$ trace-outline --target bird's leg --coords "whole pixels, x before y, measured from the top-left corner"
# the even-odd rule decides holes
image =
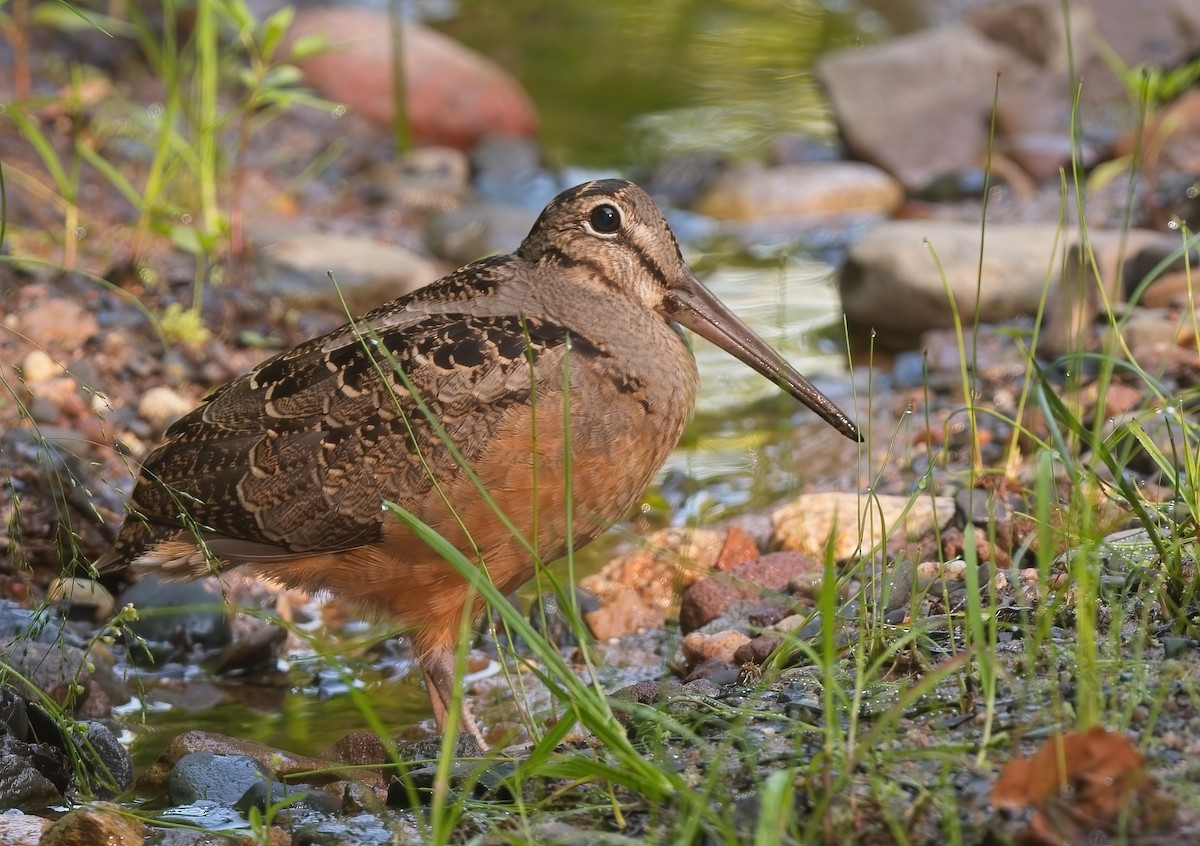
[[[454,690],[458,683],[455,671],[456,663],[454,650],[444,646],[439,646],[431,649],[421,657],[420,661],[438,730],[444,733],[447,727],[449,710],[453,701]],[[485,751],[489,747],[468,709],[464,696],[459,718],[459,731],[465,731],[474,736]]]

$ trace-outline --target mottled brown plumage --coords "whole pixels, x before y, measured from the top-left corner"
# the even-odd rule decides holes
[[[164,441],[144,462],[119,539],[99,564],[104,570],[132,564],[187,578],[238,564],[290,586],[327,589],[412,630],[440,728],[453,694],[453,647],[467,604],[469,589],[456,571],[381,509],[384,501],[398,502],[483,566],[502,592],[514,589],[533,575],[532,558],[492,510],[445,441],[454,443],[485,489],[546,561],[585,544],[628,511],[678,442],[695,400],[696,364],[676,325],[687,325],[779,383],[851,438],[859,433],[845,416],[719,303],[689,272],[664,217],[644,191],[627,182],[606,179],[572,188],[550,203],[516,253],[481,260],[320,338],[287,350],[205,397],[201,406],[168,428]],[[570,433],[574,537],[566,536],[566,431]]]

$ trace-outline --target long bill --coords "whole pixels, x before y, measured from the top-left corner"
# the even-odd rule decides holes
[[[858,428],[837,406],[739,318],[690,272],[686,272],[671,289],[663,309],[667,316],[731,354],[786,391],[847,437],[860,443],[863,439]]]

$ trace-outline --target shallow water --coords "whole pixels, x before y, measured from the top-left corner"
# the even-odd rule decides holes
[[[784,131],[830,137],[833,131],[823,99],[811,74],[814,58],[831,49],[876,41],[887,26],[859,0],[790,0],[707,0],[646,3],[642,0],[600,2],[528,0],[459,0],[457,14],[434,25],[500,62],[521,80],[537,104],[542,120],[542,140],[551,159],[564,163],[595,166],[646,165],[669,153],[700,149],[741,157],[758,154],[764,145]]]

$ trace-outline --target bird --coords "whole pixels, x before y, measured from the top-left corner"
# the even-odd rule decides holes
[[[111,549],[94,564],[103,573],[129,568],[170,578],[193,578],[239,566],[282,585],[326,592],[373,616],[392,620],[411,635],[439,732],[446,728],[456,686],[454,651],[465,615],[477,619],[484,606],[463,576],[383,506],[394,502],[436,531],[486,572],[496,588],[507,594],[534,576],[534,555],[547,562],[587,543],[629,512],[681,438],[695,404],[699,374],[682,326],[729,352],[799,400],[848,438],[862,440],[852,420],[724,305],[691,271],[661,210],[644,190],[627,180],[603,179],[571,187],[549,202],[515,252],[483,258],[325,334],[280,353],[204,396],[198,407],[171,425],[141,465],[126,513]],[[484,741],[464,704],[457,725]]]

